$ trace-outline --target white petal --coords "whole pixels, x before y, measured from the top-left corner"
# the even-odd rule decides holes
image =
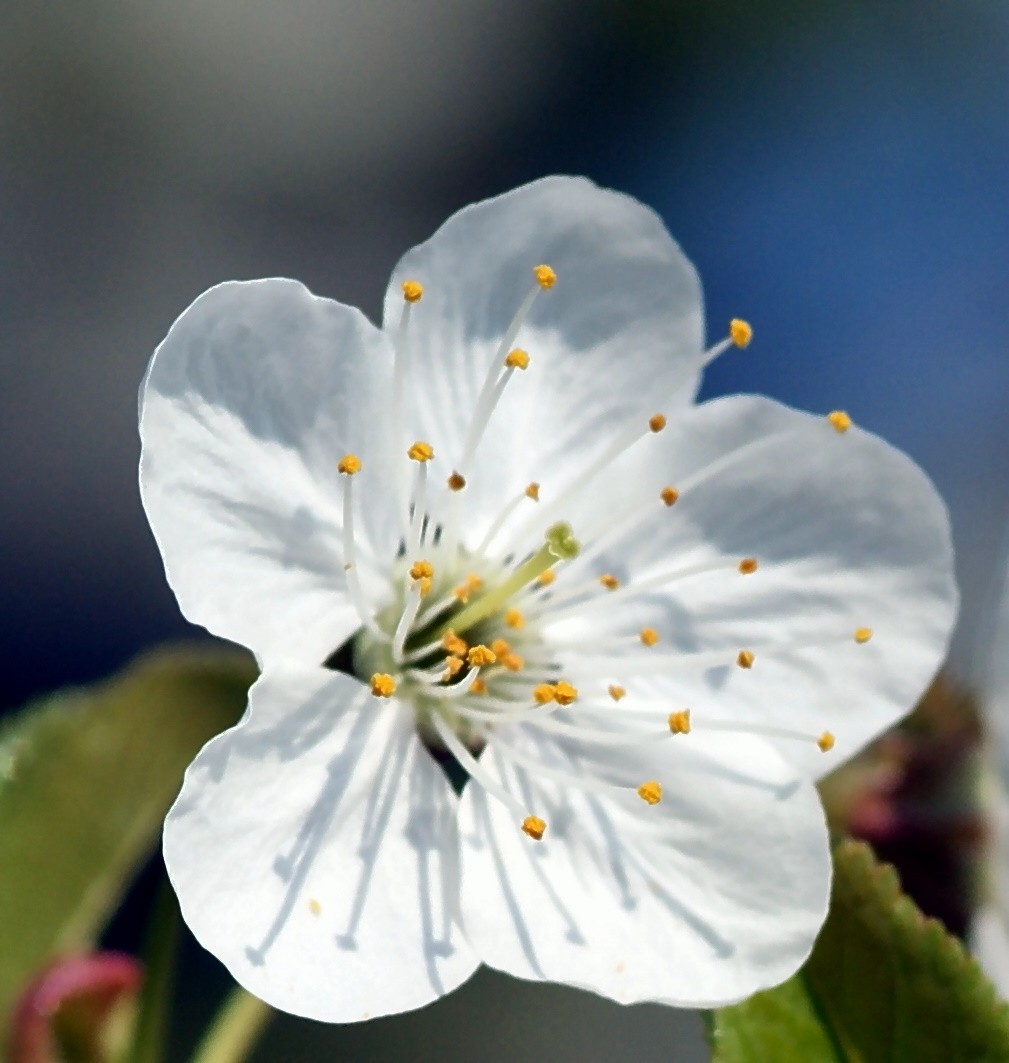
[[[649,807],[635,795],[614,799],[538,781],[534,772],[509,767],[492,743],[481,762],[534,813],[548,821],[543,841],[535,842],[523,834],[513,812],[472,782],[464,791],[460,810],[462,849],[462,922],[467,937],[485,963],[524,978],[564,982],[589,989],[623,1003],[650,1000],[685,1006],[709,1007],[737,1000],[789,977],[802,963],[826,914],[831,864],[823,816],[816,791],[763,742],[749,737],[721,736],[714,740],[690,734],[664,744],[660,756],[582,759],[586,774],[634,784],[657,778],[665,787],[662,802]],[[571,762],[574,749],[541,741],[524,745],[549,763]]]
[[[572,517],[576,530],[641,503],[630,498],[644,480],[655,514],[598,558],[586,553],[580,564],[625,576],[627,585],[695,565],[722,564],[722,570],[671,582],[640,596],[627,589],[607,597],[602,607],[554,627],[553,638],[596,640],[590,660],[573,652],[567,662],[577,684],[579,662],[593,668],[601,639],[623,637],[626,657],[611,679],[634,691],[635,661],[641,661],[646,684],[679,707],[692,707],[697,727],[705,715],[796,729],[814,736],[827,729],[837,737],[835,751],[825,757],[811,741],[782,740],[780,750],[815,775],[824,774],[911,709],[944,658],[958,605],[946,508],[925,475],[904,455],[856,426],[839,435],[824,418],[800,413],[758,397],[731,397],[710,402],[680,415],[641,456],[637,479],[620,469],[606,488],[605,515],[596,496]],[[666,678],[655,678],[656,658],[713,651],[724,655],[725,666],[672,661]],[[652,651],[633,643],[633,634],[646,624],[656,627],[663,639]],[[670,509],[658,502],[658,489],[666,483],[681,487],[680,500]],[[743,647],[756,652],[755,666],[745,671],[732,663]],[[761,565],[753,575],[739,575],[737,562],[752,555]],[[856,646],[852,633],[862,626],[873,630],[871,642]]]
[[[540,293],[515,344],[531,354],[530,369],[515,373],[489,426],[463,496],[468,517],[479,519],[478,533],[508,495],[532,480],[544,482],[547,498],[565,474],[583,467],[610,439],[614,425],[647,417],[657,409],[684,406],[693,399],[699,378],[703,340],[701,291],[698,276],[654,212],[627,196],[599,188],[582,178],[550,177],[469,207],[450,218],[428,241],[409,252],[395,268],[385,304],[385,329],[396,329],[404,306],[400,283],[409,278],[424,283],[424,297],[411,311],[409,342],[415,400],[412,428],[417,436],[432,442],[446,472],[459,462],[474,402],[502,337],[522,301],[535,286],[533,267],[544,262],[555,268],[558,278],[554,288]]]
[[[456,800],[439,768],[415,738],[409,714],[393,701],[377,703],[361,684],[343,674],[280,665],[259,679],[251,692],[249,712],[239,725],[210,742],[188,769],[181,794],[165,822],[164,857],[188,927],[248,990],[279,1009],[323,1021],[348,1022],[414,1009],[452,990],[471,974],[477,962],[452,922],[457,903]]]
[[[386,489],[374,394],[392,362],[386,339],[355,310],[311,295],[302,285],[287,279],[222,284],[205,293],[178,318],[152,360],[141,396],[141,487],[145,508],[164,558],[168,578],[186,617],[267,657],[273,654],[318,664],[359,625],[346,597],[341,540],[343,487],[336,466],[345,451],[357,453],[365,464],[357,482],[369,500],[360,522],[367,537],[391,547],[391,492]]]

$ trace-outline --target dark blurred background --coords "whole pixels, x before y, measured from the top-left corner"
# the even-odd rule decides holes
[[[136,495],[136,390],[151,352],[178,313],[202,290],[221,279],[285,274],[377,316],[388,273],[400,254],[462,205],[549,172],[581,172],[655,206],[702,273],[713,340],[735,314],[755,324],[754,345],[715,363],[703,394],[756,390],[818,412],[839,407],[911,454],[933,477],[952,510],[964,604],[952,667],[970,681],[1009,503],[1009,331],[1006,296],[1009,273],[1009,6],[1002,0],[853,0],[830,4],[767,0],[590,0],[503,4],[486,0],[286,0],[89,0],[70,4],[6,1],[0,9],[0,569],[1,709],[59,685],[100,678],[155,641],[186,635]],[[688,1060],[703,1058],[696,1019],[657,1008],[620,1009],[570,991],[527,987],[482,973],[472,986],[419,1014],[344,1030],[278,1023],[261,1059]],[[209,960],[195,959],[196,1008],[223,984]]]

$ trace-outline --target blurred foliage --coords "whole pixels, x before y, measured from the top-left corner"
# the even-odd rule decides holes
[[[16,997],[44,965],[58,955],[90,949],[117,906],[136,871],[156,842],[164,815],[178,791],[184,769],[205,742],[241,717],[255,669],[250,657],[237,651],[217,648],[167,650],[144,656],[111,681],[87,689],[66,691],[31,704],[0,726],[0,924],[3,928],[3,947],[0,951],[0,1016],[7,1016]]]
[[[711,1033],[714,1063],[763,1063],[767,1060],[836,1063],[883,1060],[901,1063],[1004,1063],[1009,1057],[1009,1005],[1001,1001],[975,961],[938,921],[926,918],[902,892],[894,869],[876,862],[867,844],[849,841],[837,846],[830,914],[804,969],[781,987],[758,994],[742,1004],[714,1012]]]

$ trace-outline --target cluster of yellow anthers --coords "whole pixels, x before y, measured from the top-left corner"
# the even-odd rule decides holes
[[[486,695],[495,676],[523,672],[525,661],[505,638],[495,638],[488,643],[471,644],[452,628],[443,626],[434,644],[445,656],[430,674],[436,684],[475,696]],[[452,591],[459,621],[472,624],[476,609],[485,620],[494,614],[505,628],[518,633],[527,623],[523,612],[499,599],[491,611],[488,603],[495,593],[485,591],[483,578],[471,571]],[[528,691],[534,706],[549,712],[549,706],[571,706],[578,698],[578,690],[566,680],[538,683]],[[752,341],[752,327],[742,319],[731,320],[728,336],[707,353],[705,365],[731,345],[745,347]],[[414,560],[407,571],[417,600],[430,594],[436,573],[430,560]],[[407,450],[408,459],[418,464],[419,483],[426,483],[424,466],[435,456],[432,444],[417,440]],[[552,585],[558,574],[550,562],[525,572],[520,582],[543,588]],[[397,678],[385,672],[375,672],[370,678],[370,690],[376,698],[390,698],[397,692]],[[528,369],[531,360],[528,352],[516,346],[503,355],[503,367],[508,374]],[[667,723],[670,735],[688,735],[691,731],[691,709],[679,709],[668,714]],[[659,803],[664,795],[659,780],[648,780],[636,788],[637,797],[650,806]],[[545,820],[535,815],[526,815],[521,828],[532,839],[541,840],[548,826]],[[545,264],[533,270],[538,289],[548,290],[556,284],[556,272]],[[401,286],[407,307],[420,301],[425,291],[421,283],[409,279]],[[853,422],[845,411],[834,410],[826,418],[837,434],[849,431]],[[338,471],[350,478],[361,471],[362,463],[355,454],[346,454],[338,463]],[[465,761],[464,766],[472,773],[480,773],[477,761],[448,734],[444,737]],[[660,633],[648,625],[637,633],[641,644],[650,648],[660,643]],[[735,661],[741,669],[753,669],[757,657],[752,649],[741,649]],[[669,508],[676,504],[680,496],[676,488],[668,484],[659,491],[660,500]],[[446,480],[451,492],[460,492],[468,485],[464,473],[456,470]],[[749,576],[758,570],[758,559],[749,556],[737,562],[738,573]],[[608,591],[618,591],[622,581],[609,572],[598,576],[598,583]],[[658,412],[648,419],[648,430],[655,434],[666,428],[666,417]],[[814,740],[824,753],[835,745],[834,735],[826,730]],[[414,518],[410,545],[416,547],[423,543],[422,523]],[[610,698],[617,703],[627,696],[627,688],[614,683],[607,688]],[[872,630],[862,626],[853,632],[854,641],[860,645],[872,638]],[[539,502],[540,485],[534,482],[525,487],[524,496]],[[352,523],[349,489],[345,498],[345,520]],[[519,322],[535,297],[530,294],[515,320]],[[726,725],[708,721],[708,726],[722,727]],[[353,583],[352,564],[347,565]]]

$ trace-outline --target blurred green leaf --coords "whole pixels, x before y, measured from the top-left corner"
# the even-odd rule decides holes
[[[876,862],[868,846],[848,841],[835,848],[835,875],[829,916],[806,967],[784,985],[714,1013],[711,1030],[714,1063],[754,1063],[768,1060],[809,1063],[874,1063],[1005,1063],[1009,1058],[1009,1010],[962,945],[936,921],[925,917],[901,891],[894,869]]]
[[[114,679],[93,688],[64,692],[31,704],[0,727],[0,1024],[23,985],[54,954],[90,947],[158,837],[163,816],[178,791],[184,769],[207,739],[239,720],[256,670],[250,658],[238,651],[215,649],[169,649],[140,658]]]

